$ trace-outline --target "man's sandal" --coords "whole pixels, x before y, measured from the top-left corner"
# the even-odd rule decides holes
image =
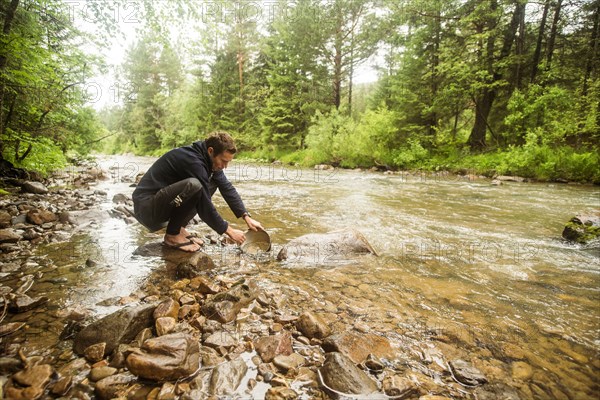
[[[190,241],[182,243],[174,244],[170,244],[166,242],[162,241],[162,245],[171,249],[180,250],[184,252],[193,253],[194,253],[200,250],[201,249],[195,250],[188,250],[181,248],[183,247],[191,245],[198,245],[198,244],[191,240]]]

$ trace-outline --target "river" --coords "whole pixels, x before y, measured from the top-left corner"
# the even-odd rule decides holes
[[[539,183],[509,183],[493,187],[488,179],[470,179],[444,174],[383,174],[363,171],[333,170],[320,171],[282,166],[233,162],[225,172],[242,196],[251,214],[265,226],[274,244],[273,254],[291,239],[304,234],[342,229],[358,229],[378,252],[378,257],[369,256],[350,264],[333,257],[323,257],[326,251],[314,243],[315,261],[304,265],[266,260],[235,262],[227,256],[216,257],[220,273],[243,274],[258,280],[264,288],[280,291],[282,304],[293,310],[310,309],[337,314],[339,329],[350,321],[356,326],[385,334],[408,360],[416,353],[424,359],[423,348],[440,350],[444,359],[465,358],[484,370],[490,382],[499,382],[517,390],[521,398],[587,398],[600,392],[600,245],[570,245],[561,240],[562,227],[575,213],[600,208],[600,188],[592,186]],[[33,294],[42,293],[50,298],[50,315],[60,315],[60,310],[77,307],[102,315],[117,309],[117,305],[100,301],[127,296],[146,280],[155,278],[163,266],[162,261],[130,255],[138,245],[161,237],[147,232],[138,224],[128,225],[121,220],[103,217],[86,233],[75,237],[66,256],[62,246],[44,246],[37,254],[53,267],[43,271],[47,280],[31,289]],[[103,212],[112,208],[111,197],[118,192],[130,195],[134,188],[121,181],[146,170],[154,159],[146,157],[101,156],[97,162],[110,172],[110,179],[100,182],[96,188],[107,192],[107,201],[97,206]],[[58,358],[70,342],[56,342],[62,324],[50,322],[51,329],[36,329],[36,322],[31,322],[22,345],[32,351],[51,347]],[[234,216],[217,193],[214,200],[225,219],[234,222]],[[78,268],[88,257],[100,263],[99,268]],[[203,234],[210,231],[202,224],[193,228]]]

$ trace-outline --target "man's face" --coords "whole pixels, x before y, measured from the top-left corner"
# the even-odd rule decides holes
[[[214,150],[211,146],[207,149],[212,162],[212,168],[213,172],[220,171],[227,168],[228,164],[233,160],[235,154],[225,151],[218,155],[214,155]]]

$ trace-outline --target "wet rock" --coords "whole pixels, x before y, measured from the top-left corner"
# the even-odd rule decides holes
[[[292,353],[292,354],[288,356],[284,355],[278,355],[273,358],[273,364],[279,369],[284,372],[295,369],[305,364],[306,360],[301,355],[296,353]]]
[[[101,367],[96,367],[91,369],[89,378],[92,382],[96,382],[109,376],[110,376],[114,375],[117,371],[117,369],[112,367],[106,366],[99,366]]]
[[[18,242],[21,238],[21,234],[20,236],[14,229],[8,228],[6,229],[0,229],[0,243],[14,243]]]
[[[60,378],[59,378],[57,382],[53,385],[51,389],[51,393],[57,396],[65,396],[67,393],[71,388],[73,384],[73,377],[71,376],[65,376]]]
[[[418,389],[414,382],[408,378],[398,375],[391,376],[386,376],[382,382],[383,390],[386,395],[394,398],[400,400],[414,397]]]
[[[209,393],[217,395],[229,395],[234,393],[241,382],[246,373],[248,368],[243,359],[239,358],[219,365],[214,368],[210,381]]]
[[[188,278],[191,279],[203,273],[207,270],[210,270],[215,268],[214,262],[210,256],[202,252],[197,252],[191,257],[185,261],[178,264],[176,268],[176,275],[178,279]]]
[[[136,377],[132,375],[128,374],[118,374],[116,375],[112,375],[98,381],[95,386],[95,394],[99,400],[109,400],[120,397],[118,396],[127,389],[129,385],[135,381]]]
[[[595,213],[588,215],[578,215],[572,218],[566,225],[562,233],[562,237],[570,241],[584,244],[596,238],[600,237],[600,210]]]
[[[95,363],[103,359],[105,353],[106,345],[105,341],[100,343],[97,343],[87,347],[84,351],[83,354],[86,359],[92,363]]]
[[[474,386],[483,384],[487,382],[487,378],[476,368],[471,364],[463,360],[457,359],[459,360],[450,361],[450,366],[455,378],[460,382],[467,385]]]
[[[196,290],[200,293],[205,294],[213,294],[218,293],[220,289],[218,285],[210,281],[206,278],[202,276],[197,276],[192,278],[189,285],[192,289]]]
[[[10,384],[6,386],[5,398],[10,399],[23,399],[32,400],[40,398],[43,394],[47,385],[48,385],[55,374],[54,368],[47,364],[42,364],[29,367],[12,375],[11,380],[19,385],[19,387]]]
[[[257,294],[257,288],[255,282],[248,282],[247,284],[243,283],[234,286],[228,291],[216,294],[208,299],[201,308],[202,313],[208,318],[218,321],[222,323],[227,323],[235,320],[237,315],[242,308],[246,306],[256,298]]]
[[[9,310],[14,313],[22,313],[28,311],[46,303],[49,299],[46,297],[38,297],[32,298],[24,294],[20,294],[15,296],[11,301],[9,305]]]
[[[152,315],[157,305],[149,304],[132,307],[127,307],[120,310],[88,325],[75,336],[74,343],[74,351],[79,354],[83,354],[84,349],[93,344],[104,342],[106,343],[105,354],[110,354],[120,343],[128,343],[135,338],[138,332],[145,328],[153,325],[153,320]]]
[[[320,316],[311,312],[307,311],[302,314],[296,322],[296,328],[306,336],[310,339],[314,338],[323,339],[331,334],[331,330],[328,325],[326,321]]]
[[[378,390],[376,382],[370,378],[367,374],[356,366],[353,361],[343,354],[336,352],[326,354],[325,364],[319,370],[322,377],[323,384],[326,385],[326,389],[332,389],[338,392],[359,395],[368,395]]]
[[[528,381],[533,375],[533,370],[530,364],[520,361],[512,363],[512,378],[516,380],[524,381]]]
[[[130,201],[129,197],[126,195],[122,193],[118,193],[114,195],[112,199],[112,202],[116,204],[122,204],[120,203],[128,204]]]
[[[48,193],[48,189],[45,185],[40,182],[28,181],[27,181],[23,183],[21,187],[23,192],[37,194],[44,194]]]
[[[363,363],[367,358],[371,354],[381,358],[390,358],[395,355],[388,339],[372,333],[361,334],[351,331],[344,332],[330,336],[323,342],[322,348],[327,352],[339,352],[347,356],[357,364]]]
[[[44,225],[42,224],[53,222],[58,220],[58,217],[53,213],[47,210],[43,209],[33,209],[28,211],[26,215],[27,221],[32,224],[37,225]]]
[[[497,180],[501,182],[525,182],[526,180],[525,178],[517,176],[496,176],[495,175],[494,180]]]
[[[496,384],[487,385],[476,388],[473,393],[476,397],[475,398],[479,400],[496,400],[500,399],[505,400],[521,400],[522,398],[517,390],[503,383],[494,383]],[[544,392],[540,398],[549,398],[548,394]]]
[[[177,322],[175,318],[169,317],[161,317],[157,319],[156,318],[155,325],[156,331],[158,336],[162,336],[168,334],[174,330],[177,324]]]
[[[276,335],[261,337],[254,342],[254,346],[257,352],[265,363],[271,362],[277,355],[289,355],[293,353],[291,334],[286,331]]]
[[[0,357],[0,375],[7,375],[18,371],[23,368],[23,364],[21,360],[15,358],[9,357]]]
[[[265,400],[294,400],[298,398],[298,394],[292,389],[285,387],[272,387],[265,393]]]
[[[222,331],[212,333],[209,337],[204,340],[204,345],[215,349],[220,347],[229,348],[237,345],[237,341],[232,335],[227,332]]]
[[[348,260],[351,256],[361,254],[371,254],[378,255],[363,235],[355,230],[342,230],[321,234],[307,234],[292,240],[282,248],[277,257],[278,261],[287,260],[289,262],[303,264],[325,264],[330,265]]]
[[[157,381],[172,380],[187,377],[197,370],[199,366],[199,348],[197,340],[185,333],[175,333],[146,340],[141,348],[135,350],[127,357],[126,362],[127,368],[134,374],[140,377]]]
[[[12,216],[8,212],[2,211],[0,211],[0,229],[2,229],[10,227],[11,225]]]
[[[384,366],[380,359],[376,356],[370,353],[364,363],[365,367],[373,371],[380,371],[384,369]]]
[[[154,320],[162,317],[166,317],[177,318],[179,313],[180,307],[179,303],[172,299],[173,298],[168,298],[160,303],[156,308],[153,314]]]

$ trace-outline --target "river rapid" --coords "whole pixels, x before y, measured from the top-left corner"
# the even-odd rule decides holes
[[[234,161],[226,171],[254,217],[268,230],[273,242],[272,255],[251,261],[230,253],[213,254],[219,274],[243,275],[257,280],[263,288],[280,291],[281,306],[297,312],[308,309],[331,315],[334,330],[352,324],[358,330],[380,333],[389,338],[408,368],[433,377],[445,369],[448,360],[460,358],[470,361],[486,375],[490,385],[506,387],[520,398],[576,399],[597,396],[600,392],[600,244],[572,245],[561,240],[562,227],[575,214],[600,207],[600,188],[592,186],[540,183],[514,183],[492,186],[489,179],[441,174],[384,174],[376,172],[339,170],[311,170],[278,165],[250,164]],[[62,310],[77,308],[100,316],[112,312],[146,282],[159,279],[164,270],[164,261],[131,255],[137,246],[162,236],[146,232],[139,224],[130,224],[108,216],[114,193],[132,194],[131,179],[150,166],[154,158],[126,156],[99,156],[98,163],[110,176],[95,187],[107,193],[107,201],[96,206],[100,218],[67,245],[40,246],[36,255],[53,266],[44,273],[45,279],[32,288],[32,293],[50,297],[48,312],[34,317],[45,320],[45,325],[29,319],[21,344],[26,351],[37,352],[47,348],[57,359],[66,352],[71,342],[58,340],[63,325],[50,319]],[[356,229],[364,235],[379,254],[350,263],[316,242],[310,250],[311,262],[275,261],[275,255],[289,240],[308,233],[320,233],[342,229]],[[242,228],[218,193],[213,200],[225,219]],[[204,235],[211,231],[200,223],[190,228]],[[97,268],[81,267],[88,258],[99,264]],[[457,386],[456,391],[468,393],[469,388]],[[121,299],[120,304],[106,300]]]

